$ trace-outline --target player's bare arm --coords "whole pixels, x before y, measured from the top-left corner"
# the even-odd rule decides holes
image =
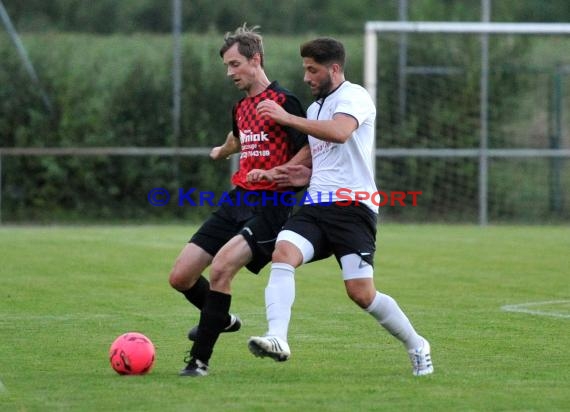
[[[308,144],[306,144],[287,162],[282,165],[276,167],[268,170],[256,169],[251,170],[247,175],[247,180],[250,182],[255,182],[263,180],[274,181],[280,186],[278,187],[297,186],[292,184],[288,184],[288,179],[287,174],[283,168],[289,166],[303,166],[309,170],[312,164],[310,149]],[[304,184],[298,185],[303,186]]]
[[[274,101],[268,100],[264,100],[257,105],[257,110],[260,115],[267,115],[280,124],[294,128],[300,131],[321,140],[334,143],[344,143],[350,138],[352,134],[358,127],[358,123],[354,117],[339,113],[335,114],[331,120],[311,120],[290,114]]]
[[[226,159],[231,155],[235,153],[240,153],[241,147],[239,139],[234,136],[233,132],[229,132],[223,145],[214,147],[210,152],[210,156],[213,160]]]
[[[308,185],[311,177],[312,169],[304,165],[299,164],[299,165],[282,166],[277,168],[274,174],[273,179],[278,185],[280,187],[303,187]]]

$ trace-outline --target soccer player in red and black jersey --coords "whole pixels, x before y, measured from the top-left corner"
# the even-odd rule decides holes
[[[238,331],[242,320],[229,312],[231,303],[231,282],[239,269],[245,266],[256,275],[271,259],[277,234],[292,211],[291,202],[280,201],[280,192],[289,191],[293,188],[281,187],[270,179],[252,182],[247,173],[262,169],[269,170],[283,165],[310,164],[311,160],[307,136],[291,128],[282,126],[267,116],[260,116],[255,108],[260,101],[269,99],[275,101],[291,114],[305,117],[305,112],[298,98],[275,82],[270,82],[264,70],[264,58],[262,38],[256,31],[256,27],[249,29],[245,25],[234,32],[226,34],[220,54],[227,69],[227,75],[246,96],[235,105],[233,111],[233,131],[228,134],[224,144],[212,149],[210,156],[214,160],[227,158],[231,154],[240,153],[239,169],[231,178],[235,187],[229,194],[229,198],[203,224],[180,253],[170,274],[169,284],[201,311],[199,325],[190,330],[188,337],[194,342],[189,354],[186,367],[179,374],[183,376],[204,376],[208,374],[208,364],[220,333]],[[209,281],[201,274],[210,265]]]

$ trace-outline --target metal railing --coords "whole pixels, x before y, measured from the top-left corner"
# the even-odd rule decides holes
[[[210,154],[211,147],[186,147],[182,148],[162,147],[101,147],[83,148],[79,147],[53,148],[28,147],[26,148],[0,148],[0,224],[2,220],[2,201],[3,191],[2,184],[3,178],[2,159],[6,157],[34,157],[49,156],[62,157],[69,156],[73,157],[78,156],[146,156],[187,157],[191,156],[206,157]],[[376,153],[376,159],[389,158],[480,158],[480,149],[431,149],[377,148]],[[488,158],[570,158],[570,149],[488,149],[486,154]],[[231,174],[238,168],[238,156],[232,156],[230,171]]]

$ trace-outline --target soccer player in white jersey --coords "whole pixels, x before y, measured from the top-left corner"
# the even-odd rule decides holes
[[[279,233],[273,254],[270,276],[265,293],[268,328],[266,335],[251,337],[248,342],[249,350],[256,356],[269,357],[277,361],[286,361],[292,355],[288,343],[288,330],[295,293],[294,269],[305,263],[321,260],[334,254],[340,266],[347,294],[356,304],[367,312],[383,327],[404,344],[412,364],[412,370],[415,377],[433,373],[429,342],[418,334],[407,317],[393,298],[376,290],[373,278],[373,265],[378,207],[361,193],[377,193],[372,167],[372,156],[376,110],[372,99],[364,88],[346,80],[344,75],[345,53],[343,44],[333,38],[318,38],[302,45],[300,49],[304,70],[304,78],[316,100],[309,108],[305,119],[288,113],[271,100],[262,101],[257,107],[258,115],[266,115],[282,125],[294,128],[308,135],[312,158],[312,171],[305,203],[294,216],[290,218]],[[258,170],[250,172],[251,179],[271,178]],[[287,175],[287,170],[294,171],[290,178],[297,178],[302,171],[297,168],[282,169]],[[328,203],[317,204],[318,198]]]

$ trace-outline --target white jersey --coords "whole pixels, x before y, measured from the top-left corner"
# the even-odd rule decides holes
[[[356,200],[355,192],[363,192],[368,194],[368,200],[363,200],[364,194],[359,195],[359,202],[364,204],[377,214],[379,208],[371,200],[377,190],[372,169],[372,152],[374,145],[374,133],[376,113],[376,108],[368,92],[361,86],[345,81],[331,94],[311,104],[307,112],[307,119],[314,120],[331,120],[336,113],[348,114],[358,121],[358,127],[345,143],[336,143],[326,142],[309,135],[309,141],[312,158],[312,174],[308,190],[312,203],[317,203],[317,199],[322,199],[323,204],[329,201],[337,201],[346,202],[349,196],[352,200]]]

